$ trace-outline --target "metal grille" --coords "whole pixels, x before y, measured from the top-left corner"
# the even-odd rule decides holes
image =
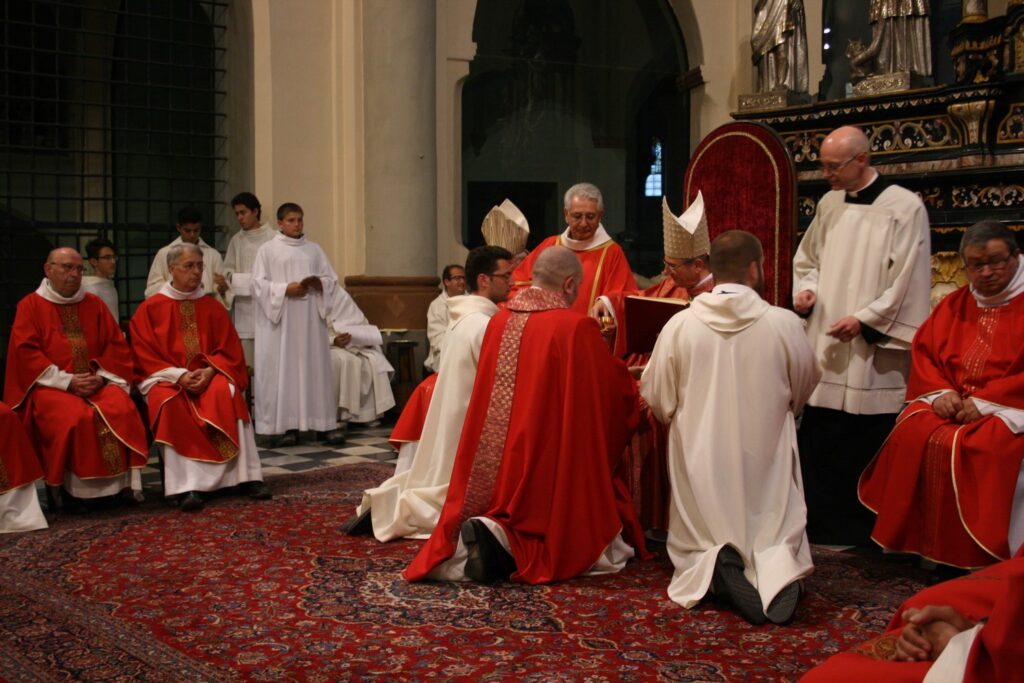
[[[197,207],[205,217],[204,239],[213,245],[218,198],[222,196],[226,145],[222,102],[225,96],[224,46],[228,0],[0,0],[0,327],[0,352],[6,356],[8,335],[17,302],[39,284],[46,252],[59,245],[80,249],[95,236],[111,239],[121,257],[116,278],[122,318],[128,317],[142,299],[150,262],[156,251],[174,237],[175,213],[186,204]]]

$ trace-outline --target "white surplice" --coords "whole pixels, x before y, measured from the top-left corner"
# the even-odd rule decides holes
[[[403,537],[427,539],[436,525],[446,496],[457,449],[475,378],[483,336],[490,319],[499,310],[493,302],[481,296],[468,294],[449,298],[449,326],[445,334],[437,380],[426,415],[421,437],[409,468],[393,476],[375,488],[366,490],[357,512],[361,514],[369,507],[375,536],[381,543]]]
[[[157,442],[156,446],[160,449],[164,470],[163,485],[165,497],[193,491],[209,492],[251,481],[263,481],[260,458],[251,421],[245,424],[240,418],[237,422],[239,451],[235,457],[222,463],[200,461],[182,456],[169,444]],[[144,397],[160,381],[176,383],[189,369],[180,367],[167,367],[143,380],[138,386]],[[193,300],[206,295],[201,286],[189,294],[178,290],[166,282],[157,292],[176,301]],[[231,395],[236,391],[235,385],[229,382]]]
[[[117,289],[112,280],[104,277],[93,275],[83,276],[81,284],[81,290],[87,293],[91,293],[97,296],[104,302],[116,321],[120,320]]]
[[[337,426],[336,410],[337,400],[333,388],[326,322],[328,306],[337,285],[337,276],[322,249],[303,237],[295,239],[279,233],[258,250],[253,267],[251,287],[253,300],[256,305],[254,399],[256,432],[262,434],[281,434],[291,429],[329,431]],[[310,276],[319,278],[323,287],[323,293],[310,292],[303,297],[286,297],[285,292],[289,283],[298,282]]]
[[[197,246],[202,250],[204,268],[201,283],[205,291],[226,306],[230,306],[231,293],[230,289],[224,298],[217,292],[213,278],[215,273],[223,273],[223,261],[219,252],[200,238]],[[167,260],[167,253],[171,247],[185,243],[179,236],[169,244],[161,248],[157,253],[151,265],[144,294],[145,298],[150,298],[159,292],[163,284],[171,281],[171,276]]]
[[[328,315],[328,334],[335,393],[338,397],[339,420],[360,423],[372,422],[396,404],[391,387],[390,380],[394,370],[381,350],[383,341],[379,328],[370,324],[347,291],[340,287],[335,288]],[[344,348],[333,345],[334,337],[344,333],[350,334],[352,338]]]
[[[224,273],[234,295],[231,310],[232,319],[240,339],[252,340],[255,336],[254,307],[251,294],[251,274],[256,255],[260,247],[275,236],[278,231],[267,222],[251,230],[240,230],[230,240],[224,261]]]
[[[433,372],[438,371],[441,349],[441,345],[444,335],[449,323],[448,310],[449,295],[444,289],[429,305],[427,315],[427,333],[429,349],[427,357],[423,365]]]
[[[820,201],[814,218],[800,244],[793,260],[794,295],[806,289],[816,293],[817,301],[808,320],[807,333],[824,371],[822,380],[809,401],[809,405],[856,414],[898,413],[904,404],[912,338],[929,314],[931,274],[929,221],[923,204],[915,193],[891,184],[870,204],[847,203],[843,191],[829,191]],[[846,343],[825,334],[839,318],[850,315],[889,338],[871,345],[861,335]]]
[[[667,594],[675,602],[690,609],[708,593],[718,552],[728,543],[745,559],[747,580],[758,590],[765,608],[780,590],[793,581],[808,575],[813,569],[806,533],[806,518],[794,420],[817,383],[821,373],[799,318],[792,312],[769,305],[747,286],[719,283],[712,292],[696,298],[688,309],[672,317],[660,334],[639,388],[656,418],[669,425],[668,464],[671,487],[670,515],[667,548],[675,569]]]

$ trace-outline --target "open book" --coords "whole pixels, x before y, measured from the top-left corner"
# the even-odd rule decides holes
[[[656,340],[662,329],[671,317],[688,307],[690,302],[672,298],[634,296],[625,297],[624,302],[626,325],[626,352],[633,354],[647,354],[653,350]]]

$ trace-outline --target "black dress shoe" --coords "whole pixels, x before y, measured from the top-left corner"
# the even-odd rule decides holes
[[[712,586],[716,594],[732,604],[744,619],[755,625],[762,625],[766,619],[761,603],[761,598],[757,591],[744,576],[745,563],[739,553],[732,546],[724,546],[720,551],[716,560],[712,582]]]
[[[204,504],[204,502],[199,493],[195,491],[189,491],[189,492],[182,494],[179,500],[179,507],[182,512],[196,511],[202,508]]]
[[[256,500],[267,500],[272,499],[273,495],[269,487],[262,481],[250,481],[243,484],[243,492],[250,498]]]
[[[340,446],[345,444],[347,440],[347,430],[341,429],[335,429],[328,432],[324,435],[324,441],[331,446]]]
[[[468,553],[465,569],[466,576],[477,582],[491,582],[501,580],[507,580],[517,569],[514,558],[491,532],[485,523],[478,519],[468,519],[461,527],[460,534]]]
[[[368,508],[361,513],[353,516],[344,523],[341,527],[341,531],[346,534],[352,536],[358,536],[373,535],[371,508]]]
[[[290,430],[283,434],[272,437],[269,447],[271,449],[290,447],[298,445],[298,432],[295,430]]]
[[[801,592],[799,581],[794,581],[785,587],[771,600],[765,613],[768,620],[776,624],[785,624],[793,618],[795,611]]]

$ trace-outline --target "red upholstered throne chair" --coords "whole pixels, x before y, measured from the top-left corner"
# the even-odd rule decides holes
[[[793,239],[796,228],[796,173],[787,149],[779,136],[767,125],[750,122],[734,122],[720,126],[705,137],[694,152],[687,169],[684,181],[684,201],[687,207],[701,190],[703,196],[711,239],[727,229],[744,229],[758,236],[764,248],[765,299],[774,305],[791,307],[791,274]]]

